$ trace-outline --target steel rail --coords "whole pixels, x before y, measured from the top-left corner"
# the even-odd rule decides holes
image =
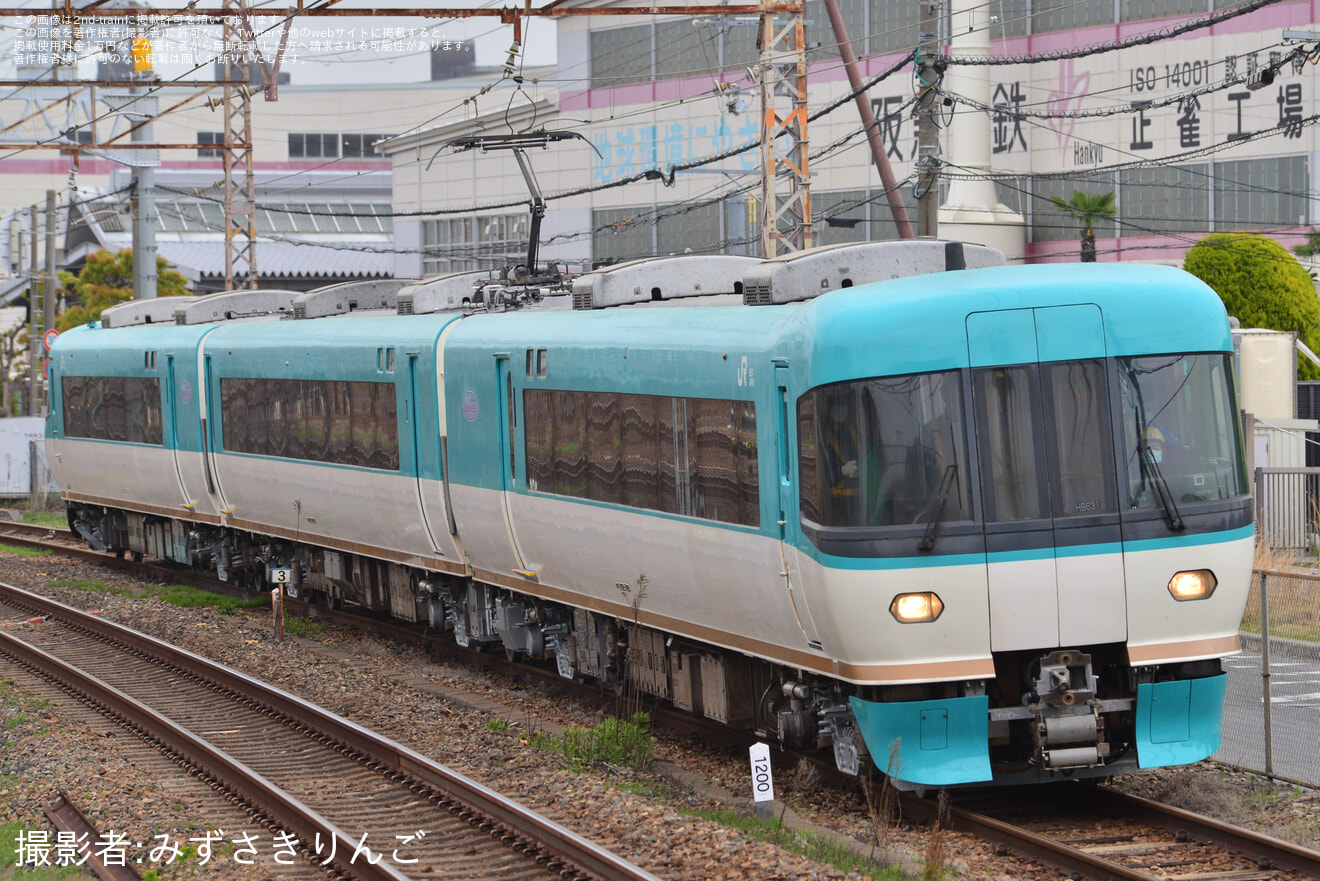
[[[1186,832],[1193,837],[1246,857],[1262,867],[1296,871],[1313,878],[1320,878],[1320,852],[1177,808],[1132,795],[1105,788],[1092,788],[1091,797],[1130,818],[1139,818],[1154,825]]]
[[[1070,875],[1084,876],[1089,881],[1152,881],[1156,876],[1140,872],[1005,822],[955,806],[949,806],[945,821],[951,829],[973,835],[984,840],[1004,845],[1012,856],[1029,858]],[[905,815],[915,817],[934,826],[941,821],[938,803],[934,800],[920,798],[911,793],[900,793],[900,804]]]
[[[551,862],[559,862],[588,876],[606,881],[658,881],[655,876],[554,822],[396,742],[268,684],[253,680],[183,649],[43,597],[6,585],[0,585],[0,596],[150,656],[265,705],[270,710],[317,729],[356,753],[479,813],[530,841]],[[327,823],[320,828],[333,828]]]
[[[100,834],[96,827],[69,797],[64,791],[59,791],[55,801],[43,807],[43,813],[59,831],[73,834],[79,853],[85,854],[83,865],[91,870],[100,881],[139,881],[140,875],[129,865],[108,864],[91,848],[88,842],[99,841]]]
[[[338,847],[353,851],[356,842],[327,819],[223,751],[105,682],[5,632],[0,630],[0,650],[41,675],[63,684],[125,723],[153,738],[184,761],[217,777],[243,800],[256,807],[287,830],[298,833],[305,844],[322,832],[334,836]],[[367,881],[407,881],[406,877],[383,861],[374,865],[368,863],[339,866],[349,874]]]

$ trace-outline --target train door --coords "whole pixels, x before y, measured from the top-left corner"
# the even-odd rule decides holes
[[[433,523],[433,513],[428,509],[423,455],[431,448],[429,443],[423,443],[422,424],[422,411],[419,405],[418,359],[420,354],[414,350],[404,354],[407,359],[407,390],[408,398],[405,410],[410,430],[412,455],[412,469],[422,523],[433,548],[437,550],[441,547]]]
[[[194,498],[190,493],[183,475],[184,467],[180,460],[179,408],[182,404],[177,382],[175,357],[174,353],[166,353],[166,388],[165,399],[168,405],[167,442],[172,452],[176,477],[178,481],[182,498],[185,505],[192,503]]]
[[[1080,305],[971,314],[967,319],[986,536],[993,651],[1040,648],[1126,640],[1126,595],[1123,573],[1102,316],[1098,306]]]
[[[444,327],[435,346],[436,360],[434,402],[436,406],[438,435],[437,440],[438,470],[440,482],[441,499],[437,501],[424,492],[423,503],[431,513],[432,535],[437,547],[445,547],[438,530],[442,526],[435,512],[439,506],[443,508],[443,520],[456,552],[466,566],[467,560],[452,502],[448,440],[449,428],[447,417],[445,375],[445,358],[446,346],[449,335],[458,324],[456,320]]]
[[[801,630],[810,646],[819,650],[822,646],[805,593],[797,547],[800,520],[796,512],[795,486],[792,480],[793,454],[791,440],[795,424],[792,414],[788,389],[788,366],[786,360],[776,359],[775,416],[778,437],[776,464],[778,527],[782,560],[781,574]]]
[[[502,512],[516,564],[518,573],[527,576],[535,575],[535,571],[529,567],[520,547],[510,510],[511,494],[516,491],[518,476],[516,446],[518,411],[509,356],[502,353],[497,356],[498,374],[497,378],[498,404],[499,441],[497,454],[501,459],[499,469]]]
[[[201,448],[207,493],[215,509],[225,515],[233,510],[226,500],[219,482],[219,474],[216,461],[219,450],[217,440],[222,434],[216,427],[222,419],[218,390],[214,382],[211,355],[202,354],[202,389],[199,396],[201,436]]]

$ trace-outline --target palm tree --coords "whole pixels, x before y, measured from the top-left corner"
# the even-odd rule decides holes
[[[1112,191],[1101,194],[1092,194],[1082,191],[1074,191],[1068,201],[1056,196],[1049,198],[1051,202],[1064,213],[1079,222],[1083,226],[1080,238],[1081,248],[1081,262],[1096,262],[1096,249],[1094,227],[1097,221],[1112,219],[1116,214],[1115,195]]]

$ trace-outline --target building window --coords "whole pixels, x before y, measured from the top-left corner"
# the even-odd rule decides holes
[[[332,134],[316,133],[289,133],[288,138],[290,159],[306,159],[339,158],[340,135],[336,133]]]
[[[449,218],[423,221],[423,274],[429,276],[475,270],[500,269],[525,262],[529,231],[529,217],[525,214],[512,215],[485,215],[472,218]]]
[[[1114,19],[1114,5],[1112,0],[1031,0],[1031,25],[1032,33],[1041,33],[1108,24],[1112,24]]]
[[[198,158],[205,159],[216,159],[223,158],[223,146],[225,142],[225,132],[197,132],[197,143],[205,145],[216,145],[212,147],[198,147]]]
[[[346,133],[341,136],[341,154],[343,158],[355,158],[370,160],[388,161],[388,157],[376,151],[372,144],[394,136],[387,134],[356,134]]]
[[[1223,231],[1304,226],[1308,223],[1309,189],[1306,156],[1292,156],[1215,163],[1215,229]]]
[[[593,262],[597,265],[605,265],[655,255],[654,233],[655,229],[654,209],[648,206],[643,208],[598,209],[592,212],[593,240]]]
[[[1209,11],[1206,0],[1122,0],[1120,12],[1122,21],[1133,21],[1202,14]]]
[[[629,27],[594,30],[590,33],[590,77],[592,89],[631,83],[644,82],[652,80],[652,27],[648,24]]]
[[[865,189],[848,191],[812,193],[813,227],[813,245],[829,245],[843,243],[871,241],[869,217],[870,204]],[[882,201],[879,206],[887,212],[887,205]]]
[[[1119,203],[1121,210],[1120,232],[1125,236],[1134,236],[1180,232],[1205,232],[1210,230],[1209,216],[1210,182],[1209,168],[1205,163],[1182,167],[1154,167],[1119,171]]]

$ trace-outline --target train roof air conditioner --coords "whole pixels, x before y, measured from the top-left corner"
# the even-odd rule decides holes
[[[128,301],[103,310],[100,318],[101,326],[105,328],[119,328],[129,326],[162,323],[167,324],[174,323],[176,311],[200,298],[190,296],[175,296]]]
[[[972,269],[1004,265],[1006,261],[1002,252],[985,246],[932,239],[923,239],[829,245],[805,250],[765,260],[744,275],[743,298],[746,305],[771,305],[806,300],[834,290],[879,281],[966,268]]]
[[[282,315],[292,315],[294,302],[304,292],[285,290],[243,290],[209,295],[197,298],[174,312],[175,323],[181,325],[201,324],[261,316]]]
[[[401,315],[431,313],[462,310],[466,303],[470,304],[475,296],[477,282],[494,281],[497,276],[492,270],[476,270],[449,274],[426,279],[409,285],[398,291],[396,299],[397,313]]]
[[[395,310],[397,305],[397,294],[405,284],[405,280],[389,279],[372,279],[339,283],[315,289],[303,294],[293,302],[293,316],[298,319],[325,317],[357,311],[374,310]]]
[[[583,275],[573,281],[573,309],[597,309],[631,304],[724,294],[741,294],[743,274],[761,262],[758,258],[726,255],[681,255],[637,260],[605,267]]]

